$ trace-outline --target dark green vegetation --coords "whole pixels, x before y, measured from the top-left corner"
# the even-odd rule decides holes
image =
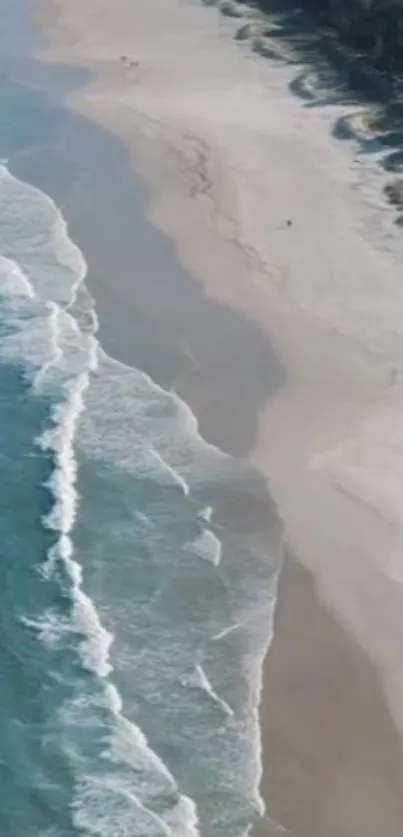
[[[326,24],[333,28],[344,42],[368,55],[378,67],[388,71],[403,70],[403,3],[399,0],[303,0],[303,5],[313,11]]]
[[[385,188],[386,197],[398,210],[397,222],[403,226],[403,182],[403,0],[203,0],[217,5],[223,13],[241,19],[236,36],[239,41],[250,41],[252,48],[269,59],[295,65],[296,73],[290,84],[291,91],[303,99],[306,107],[313,108],[331,104],[348,105],[350,110],[337,118],[333,129],[334,135],[341,139],[355,139],[364,154],[377,153],[379,163],[391,177]]]
[[[390,76],[403,73],[403,0],[296,0],[259,0],[255,2],[247,0],[247,4],[256,6],[269,13],[275,12],[291,19],[306,11],[323,28],[329,30],[328,34],[336,35],[341,43],[353,49],[369,60],[380,71]]]

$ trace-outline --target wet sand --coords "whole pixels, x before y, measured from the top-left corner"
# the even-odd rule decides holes
[[[209,54],[212,84],[217,71],[216,87],[204,81],[205,40],[216,21],[213,10],[202,10],[193,53],[194,89],[182,90],[175,72],[171,43],[199,12],[173,0],[142,13],[120,1],[112,9],[102,0],[92,0],[91,6],[49,0],[43,7],[42,22],[52,37],[51,59],[91,67],[95,80],[71,102],[73,108],[115,131],[132,151],[135,166],[151,188],[151,201],[145,190],[151,221],[175,241],[184,272],[163,272],[171,257],[162,245],[155,263],[137,266],[135,281],[131,262],[115,267],[116,241],[111,243],[109,264],[103,248],[97,253],[95,225],[92,252],[85,251],[94,274],[90,282],[110,348],[119,329],[119,344],[128,361],[139,353],[129,336],[133,322],[146,322],[139,345],[148,331],[168,348],[165,384],[169,382],[191,405],[200,420],[202,435],[232,453],[249,456],[267,478],[283,519],[294,557],[282,575],[274,641],[267,657],[261,710],[264,752],[262,789],[270,815],[297,837],[396,837],[402,827],[403,751],[397,728],[403,729],[401,643],[403,635],[402,593],[381,557],[399,555],[400,529],[377,510],[377,497],[353,492],[348,481],[342,492],[320,467],[309,467],[314,458],[350,438],[369,413],[388,402],[392,351],[399,342],[394,332],[380,359],[370,356],[354,334],[340,334],[309,311],[295,305],[280,263],[281,252],[299,252],[308,229],[292,231],[284,225],[288,206],[280,183],[264,184],[263,198],[270,194],[276,214],[268,220],[267,248],[257,249],[243,237],[249,232],[223,149],[236,124],[224,125],[214,100],[220,85],[230,88],[243,56],[233,57],[222,75],[216,51]],[[302,269],[327,272],[325,244],[318,248],[313,232],[318,221],[314,213]],[[78,231],[82,212],[89,226],[92,210],[78,201],[69,208]],[[204,134],[192,103],[192,97],[209,112]],[[138,225],[122,196],[124,225]],[[139,71],[120,62],[122,53],[141,61]],[[318,206],[330,187],[318,177]],[[219,33],[224,45],[231,24],[225,21]],[[267,822],[259,830],[270,835],[278,831]],[[355,240],[340,237],[348,246],[346,260]],[[158,40],[157,18],[166,39]],[[355,318],[347,311],[347,333]],[[288,281],[293,284],[292,266],[288,264]],[[171,90],[164,100],[163,80]],[[295,215],[298,221],[301,208],[296,200]],[[329,312],[338,316],[341,304]]]
[[[262,789],[270,816],[286,827],[288,833],[302,837],[375,837],[397,834],[403,811],[402,789],[403,775],[401,743],[386,713],[377,673],[348,634],[340,628],[328,610],[318,602],[312,577],[288,555],[281,577],[276,622],[276,632],[265,666],[265,695],[261,715],[266,758]],[[263,826],[255,832],[260,836],[280,833],[273,828]]]

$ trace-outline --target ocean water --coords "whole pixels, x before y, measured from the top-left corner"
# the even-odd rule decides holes
[[[72,837],[78,835],[105,837],[218,837],[243,835],[264,812],[258,790],[261,766],[258,715],[262,660],[270,639],[280,557],[278,526],[268,534],[260,478],[240,459],[234,458],[202,440],[194,414],[172,389],[154,380],[145,366],[122,362],[100,339],[97,307],[89,290],[90,261],[76,243],[63,211],[63,200],[71,189],[71,172],[80,171],[80,190],[90,189],[77,156],[77,128],[60,103],[60,95],[75,79],[73,74],[35,64],[26,52],[33,39],[23,5],[1,3],[3,41],[0,94],[0,355],[1,546],[0,833],[12,837]],[[8,54],[6,32],[13,33],[14,50]]]

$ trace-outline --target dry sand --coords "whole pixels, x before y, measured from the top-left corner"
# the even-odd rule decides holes
[[[402,555],[403,437],[402,430],[403,286],[400,275],[403,245],[380,198],[381,181],[371,163],[356,162],[352,148],[333,141],[330,134],[337,108],[308,111],[286,89],[296,70],[266,64],[233,41],[234,22],[220,18],[216,11],[185,0],[114,1],[48,0],[42,3],[41,21],[51,38],[46,58],[90,67],[96,72],[90,84],[73,99],[72,106],[118,133],[132,150],[135,168],[147,178],[152,190],[150,219],[173,238],[185,267],[204,282],[207,292],[255,321],[267,332],[287,371],[288,384],[262,412],[259,432],[250,456],[268,477],[296,560],[312,573],[312,579],[295,563],[288,567],[282,581],[276,636],[267,660],[262,711],[265,769],[262,787],[271,812],[293,833],[303,837],[393,837],[402,831],[403,753],[396,729],[403,733],[403,618]],[[140,63],[137,68],[119,60],[124,55]]]

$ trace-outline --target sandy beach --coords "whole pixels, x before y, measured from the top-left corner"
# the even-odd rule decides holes
[[[403,439],[401,430],[403,333],[401,327],[403,296],[399,271],[403,249],[390,211],[381,205],[381,184],[370,164],[357,161],[354,150],[331,139],[332,109],[310,112],[286,89],[296,70],[261,61],[233,40],[236,22],[221,17],[215,9],[182,0],[149,0],[148,4],[93,0],[85,6],[77,0],[43,0],[37,17],[49,41],[43,57],[50,61],[86,67],[93,71],[88,85],[72,98],[69,106],[117,134],[133,154],[133,167],[149,186],[149,219],[174,242],[180,262],[209,298],[240,314],[248,327],[217,334],[205,313],[202,328],[184,328],[181,350],[186,360],[174,386],[191,405],[207,440],[235,455],[248,456],[266,478],[284,524],[289,554],[281,580],[274,639],[266,660],[261,708],[263,739],[262,791],[270,818],[296,837],[397,837],[403,816],[403,668],[401,657],[403,630],[402,497]],[[257,341],[249,352],[251,326],[273,346],[277,359],[268,370],[265,353]],[[126,280],[113,288],[130,315],[139,303]],[[165,298],[157,322],[172,331],[180,327]],[[281,833],[269,820],[260,826],[259,836]],[[196,324],[199,300],[182,305]],[[256,422],[242,420],[252,412],[243,402],[254,401]],[[154,303],[144,291],[144,307]]]

